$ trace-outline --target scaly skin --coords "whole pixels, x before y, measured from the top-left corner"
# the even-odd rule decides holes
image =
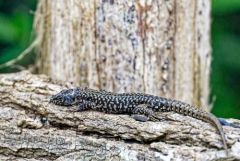
[[[154,112],[167,112],[172,111],[184,115],[188,116],[210,123],[214,125],[218,130],[222,139],[224,148],[227,152],[227,146],[225,136],[221,125],[216,117],[210,113],[203,111],[183,102],[151,95],[139,93],[122,93],[118,94],[101,90],[100,91],[87,88],[78,88],[72,89],[64,90],[57,94],[51,97],[50,102],[57,105],[66,106],[79,105],[79,111],[90,110],[94,110],[103,112],[108,113],[117,114],[144,115],[152,120],[158,120]]]

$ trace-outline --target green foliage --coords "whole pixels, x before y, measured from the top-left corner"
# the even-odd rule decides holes
[[[212,8],[213,14],[227,14],[231,12],[238,12],[240,9],[240,0],[212,0]]]
[[[11,20],[7,18],[8,17],[2,14],[0,14],[0,41],[2,42],[9,43],[13,41],[17,38],[17,26],[15,26]]]
[[[225,0],[213,0],[213,12],[212,35],[213,58],[212,65],[211,83],[212,91],[212,97],[216,97],[216,99],[213,110],[213,113],[221,117],[231,117],[240,119],[240,100],[239,102],[240,93],[237,91],[240,91],[240,30],[239,26],[240,24],[240,0],[233,0],[229,1]]]
[[[19,1],[6,1],[0,0],[0,64],[2,64],[15,58],[26,48],[28,47],[28,46],[31,42],[31,35],[33,19],[33,14],[29,12],[35,9],[37,0],[30,0],[32,1],[27,0]],[[4,68],[6,69],[1,69],[0,72],[8,72],[15,71],[18,69],[10,68]],[[28,64],[22,64],[23,66],[27,66],[30,62],[30,59],[32,63],[34,55],[32,53],[32,57],[27,57],[28,60],[24,60],[24,62],[28,62]]]

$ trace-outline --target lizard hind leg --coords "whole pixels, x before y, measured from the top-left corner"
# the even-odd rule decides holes
[[[149,120],[155,121],[159,121],[160,119],[155,115],[153,110],[148,108],[150,106],[146,104],[141,104],[137,106],[133,109],[132,114],[131,116],[137,121],[145,122]]]

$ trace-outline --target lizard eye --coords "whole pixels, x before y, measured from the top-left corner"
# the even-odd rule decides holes
[[[51,97],[50,102],[51,103],[53,103],[57,105],[70,106],[75,104],[75,100],[74,91],[73,89],[68,89],[70,90],[63,90],[59,93]]]

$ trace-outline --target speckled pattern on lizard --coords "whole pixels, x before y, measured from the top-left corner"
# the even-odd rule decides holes
[[[50,103],[63,106],[69,106],[78,105],[78,111],[92,110],[99,111],[107,113],[116,114],[126,114],[133,115],[133,119],[134,118],[139,121],[146,121],[149,119],[155,121],[159,119],[156,115],[156,112],[166,112],[173,111],[173,112],[188,116],[210,123],[216,127],[222,139],[224,148],[227,152],[227,146],[225,137],[222,126],[217,118],[213,114],[203,111],[188,104],[180,101],[142,93],[116,93],[110,92],[103,90],[97,90],[86,88],[77,88],[73,89],[62,90],[59,94],[53,95],[50,99]]]

